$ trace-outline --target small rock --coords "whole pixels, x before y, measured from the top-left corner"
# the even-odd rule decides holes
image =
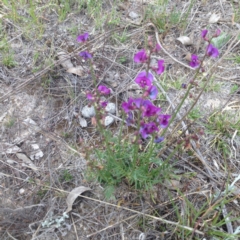
[[[110,113],[113,114],[116,112],[116,105],[113,103],[109,102],[106,107],[105,110]]]
[[[136,19],[140,16],[138,14],[132,11],[129,13],[129,17],[134,20],[135,19]]]
[[[13,164],[17,164],[17,162],[11,159],[7,159],[7,163],[13,165]]]
[[[104,120],[104,125],[107,126],[111,125],[114,121],[114,118],[110,116],[106,116]]]
[[[86,106],[84,106],[81,113],[82,113],[82,116],[86,118],[90,118],[94,116],[95,116],[95,110],[93,106],[89,107],[88,105]]]
[[[22,188],[19,190],[19,194],[21,194],[22,195],[25,191],[26,190]]]
[[[78,116],[80,126],[83,128],[87,127],[87,121],[83,118],[79,116],[79,118]]]
[[[39,145],[37,144],[31,144],[31,146],[33,149],[34,150],[38,150],[39,149]]]
[[[40,149],[38,151],[31,155],[30,156],[31,160],[37,160],[43,157],[44,154],[43,153]]]

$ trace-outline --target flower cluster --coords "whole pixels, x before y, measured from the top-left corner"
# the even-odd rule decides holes
[[[152,73],[148,69],[139,73],[135,79],[135,81],[140,87],[144,89],[144,92],[141,98],[129,98],[127,102],[122,102],[122,108],[127,115],[126,120],[127,124],[130,125],[135,123],[134,118],[134,113],[136,113],[140,119],[140,124],[136,124],[141,127],[138,130],[138,132],[144,140],[151,135],[155,137],[155,143],[161,142],[165,139],[161,136],[159,136],[160,129],[168,127],[169,120],[172,116],[163,114],[160,107],[154,105],[151,100],[155,100],[158,94],[158,90],[156,86],[153,85],[154,77]],[[156,52],[160,50],[160,46],[158,44],[154,49],[150,50],[150,54],[148,55],[146,50],[141,50],[134,55],[134,61],[137,63],[147,63],[149,67],[151,52]],[[160,75],[164,72],[164,60],[158,60],[157,67],[151,67],[151,69]]]
[[[89,37],[89,33],[85,33],[81,35],[80,34],[77,38],[77,41],[81,43],[86,43]],[[83,51],[79,53],[80,56],[85,59],[85,60],[90,59],[92,58],[92,54],[91,54],[87,51]]]
[[[217,48],[215,47],[210,43],[211,41],[212,40],[207,37],[208,33],[208,30],[207,29],[203,30],[202,29],[201,36],[204,41],[208,42],[208,47],[207,45],[206,52],[207,56],[215,58],[219,56],[219,52]],[[190,66],[194,68],[198,68],[199,67],[201,62],[200,61],[197,55],[192,54],[191,57]],[[219,36],[221,32],[219,29],[217,29],[215,34],[211,37],[214,38],[215,38]]]
[[[108,103],[107,101],[103,100],[103,98],[102,97],[110,94],[111,92],[111,90],[105,86],[103,85],[99,85],[97,89],[92,92],[87,92],[86,95],[87,99],[89,100],[91,104],[94,104],[97,110],[100,111],[106,107]]]

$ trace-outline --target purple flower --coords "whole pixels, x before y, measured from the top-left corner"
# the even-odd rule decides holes
[[[138,52],[134,55],[134,61],[137,63],[142,63],[146,62],[146,61],[148,58],[145,50],[144,49]]]
[[[159,118],[160,125],[162,128],[166,128],[169,122],[169,120],[171,117],[171,115],[160,115]]]
[[[89,34],[87,33],[83,33],[85,34],[80,35],[77,37],[77,41],[81,43],[82,41],[83,43],[86,42],[89,36]]]
[[[128,126],[134,123],[133,117],[133,113],[132,112],[128,112],[126,120],[127,127]]]
[[[160,51],[161,48],[159,44],[156,44],[156,48],[155,46],[156,52]]]
[[[206,36],[208,32],[208,30],[206,29],[204,30],[202,30],[201,35],[204,40],[207,40]]]
[[[159,68],[155,69],[156,73],[160,75],[161,74],[163,73],[165,68],[164,65],[164,60],[158,60],[158,67]]]
[[[157,107],[150,102],[151,101],[145,100],[143,104],[143,109],[142,107],[143,112],[142,116],[145,117],[149,117],[153,116],[157,114],[161,111],[161,108]]]
[[[144,72],[139,73],[135,80],[135,81],[139,86],[143,88],[147,86],[150,87],[152,84],[153,79],[153,75],[150,73],[147,74],[146,71],[142,71]]]
[[[92,93],[87,93],[86,95],[88,100],[92,100],[91,101],[95,99]]]
[[[149,122],[151,123],[146,123],[142,124],[142,127],[141,125],[139,133],[141,134],[142,138],[146,139],[150,134],[155,132],[159,131],[159,130],[155,123],[153,122]]]
[[[191,57],[190,66],[194,68],[197,68],[199,66],[200,62],[197,55],[192,54]]]
[[[92,56],[89,52],[85,51],[83,51],[78,54],[86,60],[87,59],[91,59],[92,57]]]
[[[109,95],[111,91],[110,90],[110,89],[103,85],[100,85],[98,88],[98,92],[99,90],[100,94],[106,95]]]
[[[218,49],[211,44],[209,44],[207,48],[207,55],[214,58],[218,57],[219,53]]]
[[[104,101],[103,101],[99,103],[101,104],[100,105],[104,108],[107,106],[108,102]]]
[[[156,99],[158,92],[158,90],[156,86],[152,85],[152,87],[151,85],[147,91],[149,98],[153,100]]]
[[[164,139],[164,137],[156,137],[154,141],[156,143],[161,143]]]
[[[188,88],[187,87],[187,84],[186,83],[182,83],[181,87],[184,89]]]
[[[122,107],[125,112],[125,113],[129,113],[127,112],[137,109],[135,108],[140,108],[142,104],[146,101],[147,101],[149,100],[145,100],[141,98],[132,99],[134,98],[130,98],[129,97],[128,102],[124,102],[122,103]]]
[[[140,108],[141,106],[146,100],[145,100],[141,98],[137,98],[133,100],[133,102],[136,107],[136,108]]]
[[[124,102],[122,103],[122,107],[125,112],[126,113],[127,113],[132,110],[134,110],[134,106],[133,103],[135,101],[131,98],[129,98],[128,102]]]
[[[214,35],[214,37],[217,37],[221,34],[221,30],[219,29],[217,29]]]

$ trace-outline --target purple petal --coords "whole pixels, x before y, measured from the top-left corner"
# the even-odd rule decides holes
[[[111,93],[110,89],[103,85],[101,85],[98,87],[98,91],[102,94],[105,95],[109,95]]]
[[[161,50],[161,48],[159,44],[156,44],[156,50],[157,52]]]
[[[190,66],[194,68],[197,68],[200,64],[200,62],[197,55],[192,54],[191,57]]]
[[[146,61],[148,58],[145,50],[144,49],[138,52],[134,55],[134,61],[137,63],[142,63],[146,62]]]
[[[221,33],[221,30],[219,29],[217,29],[215,33],[214,37],[218,37]]]
[[[163,73],[165,68],[164,65],[164,60],[158,60],[158,68],[156,69],[156,73],[160,75],[161,74]]]
[[[155,138],[154,142],[157,143],[161,143],[164,139],[164,137],[158,137],[156,138]]]
[[[146,123],[142,124],[141,128],[140,126],[140,130],[139,132],[144,139],[148,137],[151,134],[155,132],[159,131],[159,130],[155,123],[153,122],[149,122],[151,123]]]
[[[171,117],[171,115],[160,115],[159,118],[160,125],[162,128],[166,128],[168,126],[169,120]]]
[[[83,51],[78,54],[85,59],[91,59],[92,57],[92,56],[89,52],[85,51]]]
[[[149,98],[153,100],[156,99],[157,95],[158,95],[158,91],[157,87],[153,85],[154,86],[150,86],[150,88],[148,90],[148,94]]]
[[[86,95],[88,100],[94,100],[94,98],[93,94],[89,93],[86,94],[88,95]]]
[[[153,79],[153,75],[152,74],[148,72],[148,73],[147,75],[146,71],[142,71],[144,72],[139,73],[135,80],[135,81],[139,86],[143,88],[147,86],[150,87],[152,84]]]
[[[129,117],[126,118],[126,122],[127,126],[128,126],[134,123],[133,117],[133,113],[131,112],[129,112],[127,116]]]
[[[101,103],[100,101],[100,105],[104,108],[107,106],[108,102],[106,101],[102,101]]]
[[[133,100],[133,102],[137,108],[140,108],[144,101],[145,100],[141,98],[137,98]]]
[[[206,40],[206,36],[208,32],[208,30],[206,29],[204,30],[202,30],[201,34],[202,38]]]
[[[87,33],[83,33],[85,34],[80,35],[77,37],[77,41],[81,43],[82,42],[86,42],[89,36],[89,34]]]
[[[143,110],[142,116],[145,117],[151,117],[157,115],[161,110],[161,108],[157,107],[154,105],[149,101],[151,103],[144,103],[143,106],[142,112]]]
[[[207,48],[207,55],[214,58],[218,57],[219,53],[218,49],[211,44],[209,44]]]

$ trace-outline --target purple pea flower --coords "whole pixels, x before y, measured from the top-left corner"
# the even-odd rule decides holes
[[[125,112],[125,113],[129,113],[131,111],[137,109],[135,108],[140,108],[142,104],[146,101],[147,101],[149,100],[145,100],[141,98],[132,99],[134,98],[130,98],[129,97],[128,102],[124,102],[122,103],[122,107]]]
[[[134,123],[133,114],[132,112],[128,112],[127,116],[126,121],[127,126],[129,126]]]
[[[160,115],[159,118],[159,120],[161,128],[166,128],[169,122],[169,120],[171,117],[171,115]]]
[[[153,100],[156,99],[156,98],[158,94],[158,90],[156,86],[152,85],[152,87],[151,85],[147,91],[147,96],[148,94],[149,98]]]
[[[209,44],[207,48],[207,55],[214,58],[218,57],[219,53],[218,49],[211,44]]]
[[[77,37],[77,41],[81,43],[82,41],[83,43],[86,42],[89,36],[89,34],[87,33],[83,33],[85,34],[80,35]]]
[[[143,63],[147,61],[148,57],[145,50],[143,50],[145,49],[141,50],[134,55],[134,61],[137,63]]]
[[[206,29],[204,30],[202,30],[201,35],[204,40],[208,40],[206,37],[208,33],[208,30]]]
[[[132,110],[134,110],[134,106],[133,103],[135,101],[131,98],[129,98],[128,102],[124,102],[122,103],[122,107],[125,112],[126,113],[127,113]]]
[[[102,101],[101,103],[100,101],[100,105],[104,108],[107,106],[108,102],[106,101]]]
[[[161,108],[157,107],[150,102],[149,100],[145,100],[143,104],[142,112],[143,110],[142,116],[145,117],[149,117],[154,116],[160,112],[161,110]]]
[[[188,88],[187,87],[187,84],[186,83],[182,83],[181,87],[184,89]]]
[[[88,100],[92,101],[96,99],[94,97],[93,94],[88,92],[86,95]]]
[[[163,73],[165,68],[164,65],[164,60],[158,60],[158,67],[159,68],[155,69],[156,73],[160,75],[161,74]]]
[[[83,51],[78,54],[86,60],[87,59],[91,59],[92,57],[92,56],[89,52],[85,51]]]
[[[217,37],[221,34],[221,30],[219,29],[217,29],[213,37]]]
[[[155,46],[156,52],[159,52],[161,48],[160,45],[161,44],[156,44],[156,48]]]
[[[135,81],[139,86],[143,88],[147,86],[150,87],[152,84],[153,79],[153,75],[152,74],[148,72],[148,73],[147,75],[146,71],[142,71],[144,72],[140,72],[136,78]]]
[[[156,143],[161,143],[164,139],[164,137],[156,137],[154,141]]]
[[[100,85],[98,88],[98,92],[99,90],[100,94],[106,95],[109,95],[111,91],[110,90],[110,89],[103,85]]]
[[[141,106],[146,100],[145,100],[141,98],[137,98],[133,100],[133,102],[135,106],[135,108],[140,108]]]
[[[142,124],[142,127],[141,125],[139,133],[141,134],[142,138],[146,139],[150,134],[155,132],[159,131],[159,130],[155,123],[153,122],[149,122],[151,123],[146,123]]]
[[[190,64],[191,67],[196,68],[199,66],[200,62],[197,55],[192,54],[191,56],[191,60],[189,64]]]

